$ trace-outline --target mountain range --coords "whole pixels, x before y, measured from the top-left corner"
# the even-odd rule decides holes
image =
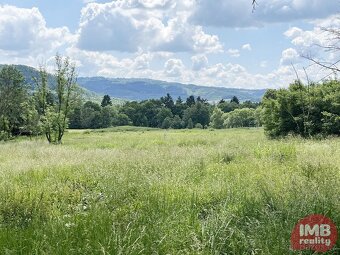
[[[130,79],[116,78],[94,77],[78,77],[77,83],[83,88],[87,98],[97,98],[107,94],[116,99],[129,100],[138,100],[155,99],[164,96],[168,93],[174,98],[181,97],[185,99],[190,95],[199,96],[210,101],[217,101],[223,99],[230,99],[234,96],[238,97],[241,101],[249,100],[255,102],[259,102],[264,94],[266,90],[262,89],[257,90],[219,87],[201,86],[190,84],[186,84],[148,79]],[[16,68],[21,71],[25,78],[27,83],[32,85],[34,88],[34,83],[32,77],[38,77],[38,70],[29,66],[21,65],[16,65]],[[49,75],[48,80],[51,88],[55,87],[55,83],[53,75]]]

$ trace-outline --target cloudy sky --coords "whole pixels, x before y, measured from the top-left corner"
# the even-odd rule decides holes
[[[42,64],[53,70],[53,57],[57,52],[69,56],[77,63],[79,76],[96,76],[134,78],[149,78],[203,85],[245,88],[273,88],[287,86],[295,77],[292,63],[302,79],[306,76],[302,68],[306,68],[309,78],[317,81],[329,74],[315,66],[311,66],[301,55],[311,55],[315,58],[335,62],[340,56],[333,52],[323,53],[316,45],[326,45],[330,38],[320,29],[324,27],[340,27],[340,0],[257,0],[258,6],[253,13],[251,0],[119,0],[112,1],[70,0],[51,1],[46,0],[0,0],[0,64],[24,64],[36,67]]]

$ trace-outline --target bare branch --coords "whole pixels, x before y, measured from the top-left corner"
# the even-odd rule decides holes
[[[256,7],[258,4],[256,0],[252,0],[253,12],[256,8]]]
[[[314,44],[314,46],[316,46],[323,50],[325,52],[333,52],[338,53],[340,50],[340,28],[326,28],[324,27],[320,29],[327,34],[328,38],[328,42],[327,45]],[[302,57],[323,68],[335,73],[335,74],[339,72],[340,70],[337,64],[340,62],[340,60],[338,60],[332,63],[320,60],[314,58],[310,55],[302,55]]]
[[[305,58],[322,67],[337,73],[338,72],[340,72],[340,70],[338,66],[335,64],[338,64],[340,61],[340,60],[339,60],[334,63],[324,62],[316,60],[308,56],[302,56]]]
[[[300,79],[296,69],[294,65],[293,64],[292,62],[291,65],[295,73],[297,80],[298,81],[300,82]]]

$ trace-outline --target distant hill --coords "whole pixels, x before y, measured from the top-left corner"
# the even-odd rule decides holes
[[[217,101],[223,99],[230,99],[234,96],[236,96],[242,101],[249,100],[255,102],[260,102],[266,90],[264,89],[259,90],[216,87],[201,86],[189,84],[185,84],[147,79],[128,79],[116,78],[94,77],[78,77],[78,83],[84,90],[85,99],[90,100],[99,101],[103,95],[108,94],[119,103],[123,100],[136,100],[157,99],[169,93],[174,98],[181,97],[184,99],[191,95],[199,96],[210,101]],[[31,85],[33,90],[35,85],[32,77],[38,77],[39,73],[35,68],[23,65],[16,65],[16,68],[21,71],[25,78],[27,83]],[[54,89],[56,84],[53,75],[49,75],[48,79],[51,89]]]
[[[127,79],[115,78],[93,77],[84,78],[84,77],[78,78],[78,83],[83,87],[99,94],[107,94],[112,97],[130,100],[142,100],[154,98],[159,98],[169,93],[174,98],[180,97],[185,98],[191,95],[200,96],[211,101],[215,101],[223,99],[230,99],[234,96],[236,96],[242,101],[249,100],[259,102],[266,91],[265,89],[258,90],[217,87],[200,86],[189,84],[189,85],[146,79]]]
[[[33,78],[34,77],[39,77],[39,71],[36,69],[32,67],[24,65],[14,65],[23,75],[27,84],[29,85],[30,89],[30,90],[34,91],[35,90],[36,84]],[[85,100],[90,100],[99,102],[101,100],[101,96],[100,96],[94,92],[90,91],[87,90],[87,89],[80,86],[81,89]],[[48,74],[47,78],[49,86],[51,90],[55,90],[56,86],[56,82],[55,78],[52,74]],[[0,65],[0,70],[3,66],[5,65]]]

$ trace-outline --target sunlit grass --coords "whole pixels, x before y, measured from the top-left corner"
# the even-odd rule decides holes
[[[290,233],[298,220],[310,214],[319,213],[329,216],[338,225],[340,221],[340,138],[324,140],[303,140],[295,137],[284,140],[267,140],[262,129],[210,130],[191,130],[171,131],[128,128],[116,128],[102,131],[72,131],[66,134],[63,146],[50,146],[43,139],[23,140],[0,144],[0,254],[294,254],[289,249]],[[313,254],[307,251],[302,254]]]

